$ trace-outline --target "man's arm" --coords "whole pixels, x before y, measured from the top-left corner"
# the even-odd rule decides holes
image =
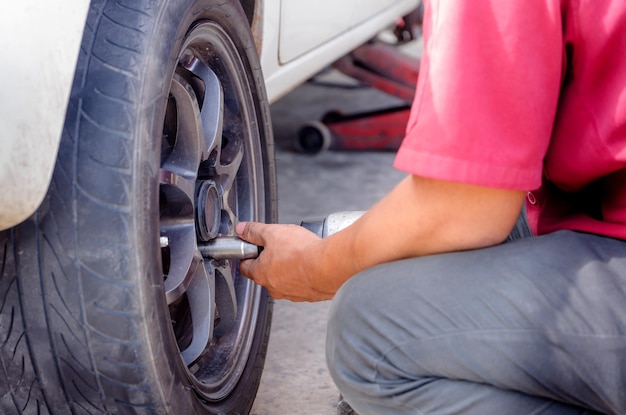
[[[322,240],[303,228],[292,225],[269,225],[257,223],[242,223],[236,228],[241,238],[266,248],[257,259],[242,261],[241,270],[244,275],[267,287],[274,299],[284,298],[296,301],[316,301],[330,299],[346,280],[364,269],[383,263],[406,258],[485,247],[501,243],[510,232],[521,210],[524,197],[523,191],[498,189],[430,179],[409,175],[377,204],[350,227]]]

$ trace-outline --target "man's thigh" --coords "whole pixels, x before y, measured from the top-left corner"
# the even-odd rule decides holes
[[[495,390],[506,390],[586,407],[608,413],[626,413],[626,242],[566,231],[540,237],[519,239],[492,248],[413,259],[386,264],[364,272],[347,282],[336,297],[329,323],[329,361],[335,376],[348,378],[361,386],[366,393],[389,395],[400,405],[418,409],[421,390],[437,397],[436,381],[445,380],[439,399],[456,396],[452,391],[456,383],[462,391],[467,383],[492,385]]]

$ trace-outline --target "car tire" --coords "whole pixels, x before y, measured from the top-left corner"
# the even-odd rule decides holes
[[[237,259],[203,258],[199,247],[219,237],[232,237],[237,220],[276,221],[276,185],[272,134],[262,73],[248,21],[237,0],[95,0],[91,3],[52,183],[41,207],[28,221],[0,234],[0,414],[32,414],[248,414],[259,384],[269,337],[272,303],[267,291],[240,275]]]

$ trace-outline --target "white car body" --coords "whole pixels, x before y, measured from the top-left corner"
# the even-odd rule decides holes
[[[4,5],[0,18],[0,43],[3,58],[0,81],[0,195],[0,230],[15,226],[28,217],[38,208],[46,193],[55,162],[83,30],[89,5],[89,0],[65,0],[60,3],[36,0],[22,0]],[[257,0],[252,28],[260,55],[269,101],[273,102],[334,61],[374,36],[401,16],[418,7],[419,0]]]

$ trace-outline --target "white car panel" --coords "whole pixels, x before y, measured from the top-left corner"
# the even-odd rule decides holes
[[[315,1],[303,0],[281,0],[281,9],[279,57],[281,63],[284,64],[312,50],[326,42],[369,19],[390,10],[396,10],[394,20],[401,16],[397,11],[405,3],[401,0],[319,0]]]
[[[47,190],[55,160],[84,26],[89,5],[89,0],[64,0],[60,2],[33,0],[21,0],[5,4],[0,15],[0,49],[2,53],[0,84],[0,166],[0,191],[2,195],[0,206],[0,230],[13,226],[32,214],[41,202]]]
[[[360,1],[354,2],[354,6],[353,11],[351,22],[353,26],[357,25],[377,14],[382,12],[386,9],[391,7],[395,4],[400,3],[400,1],[380,0],[362,0]],[[413,10],[418,6],[415,6],[410,8]]]
[[[274,102],[298,85],[352,50],[369,40],[384,28],[396,22],[398,18],[409,13],[418,7],[420,0],[397,0],[392,3],[388,0],[375,0],[371,2],[386,5],[369,19],[337,36],[305,54],[298,57],[285,64],[278,62],[276,53],[279,49],[279,37],[273,24],[278,22],[280,7],[275,2],[268,2],[264,12],[269,16],[264,16],[263,39],[263,44],[261,52],[261,61],[266,82],[267,95],[270,102]],[[320,10],[318,14],[327,12]]]
[[[280,62],[284,64],[326,42],[350,28],[355,0],[319,0],[315,1],[303,0],[281,0],[281,7],[279,56]]]

